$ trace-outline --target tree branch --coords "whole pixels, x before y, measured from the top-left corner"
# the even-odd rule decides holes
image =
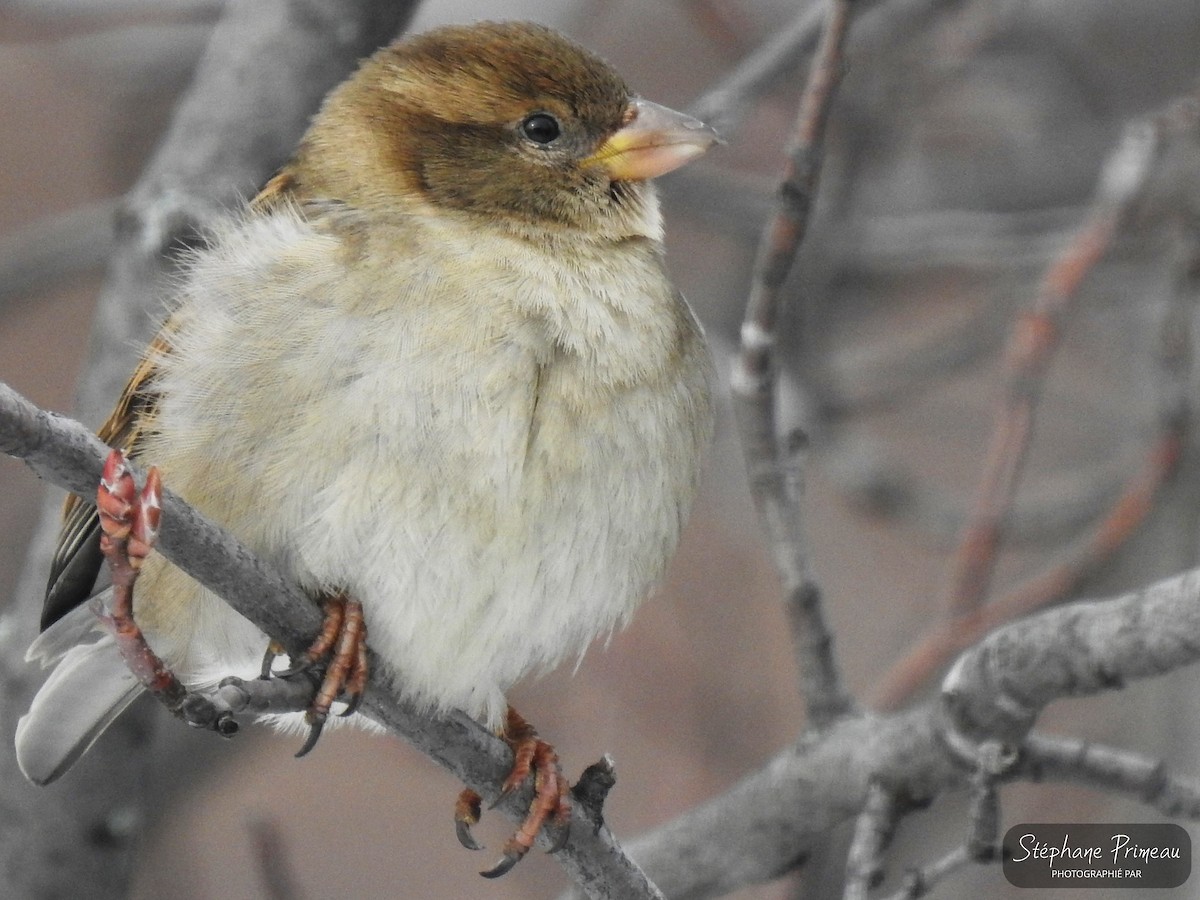
[[[1200,778],[1171,775],[1163,760],[1150,758],[1142,754],[1076,739],[1031,733],[1027,736],[1021,751],[1017,774],[1032,781],[1056,780],[1077,783],[1099,791],[1129,796],[1169,817],[1200,818]]]
[[[802,476],[797,447],[785,448],[777,430],[777,327],[785,302],[782,288],[807,228],[818,182],[826,122],[842,69],[842,51],[853,8],[849,0],[829,0],[825,28],[801,102],[775,213],[762,232],[741,333],[741,345],[731,373],[731,392],[745,455],[751,494],[781,576],[810,724],[818,727],[847,712],[854,704],[841,682],[822,605],[820,589],[812,573],[800,509]]]
[[[873,783],[868,790],[866,802],[856,821],[854,833],[847,858],[844,900],[866,900],[871,889],[881,883],[884,877],[883,856],[892,839],[900,813],[893,795],[877,783]]]
[[[993,633],[959,658],[942,683],[942,703],[955,731],[967,741],[1000,740],[1015,746],[1022,742],[1043,708],[1055,699],[1086,696],[1122,687],[1129,680],[1160,675],[1200,659],[1200,569],[1194,569],[1115,599],[1073,603],[1011,624]]]

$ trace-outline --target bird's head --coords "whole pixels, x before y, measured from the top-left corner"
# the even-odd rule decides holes
[[[369,58],[353,77],[329,95],[283,177],[299,198],[335,200],[368,210],[411,210],[416,203],[434,211],[480,216],[528,232],[569,228],[615,238],[658,231],[658,215],[648,181],[702,154],[717,138],[711,129],[694,119],[636,97],[607,63],[550,29],[530,23],[482,23],[442,28],[398,41]]]

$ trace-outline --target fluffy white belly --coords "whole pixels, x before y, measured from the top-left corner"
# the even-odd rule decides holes
[[[327,303],[318,272],[277,303],[269,295],[251,310],[224,298],[199,272],[192,289],[203,294],[176,316],[176,337],[155,386],[162,392],[155,429],[139,456],[161,467],[168,484],[314,593],[343,591],[362,602],[371,643],[409,697],[439,708],[460,708],[495,725],[505,713],[504,691],[519,677],[580,654],[591,640],[623,622],[662,575],[694,492],[699,456],[709,430],[706,359],[694,321],[672,296],[642,312],[671,319],[633,350],[644,356],[637,377],[604,378],[604,363],[556,323],[495,303],[483,319],[471,296],[464,309],[422,306],[429,286],[407,278],[408,295],[359,308]],[[140,582],[136,612],[154,645],[191,684],[256,672],[267,640],[258,630],[168,564],[157,561]],[[683,352],[683,372],[664,369],[658,356]]]

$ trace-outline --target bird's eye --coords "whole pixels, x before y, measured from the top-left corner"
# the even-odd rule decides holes
[[[523,120],[520,126],[521,133],[527,138],[535,143],[543,145],[549,144],[559,137],[561,130],[559,123],[553,116],[543,113],[536,113]]]

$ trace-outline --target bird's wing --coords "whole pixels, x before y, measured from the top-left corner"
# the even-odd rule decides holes
[[[103,560],[99,547],[99,520],[93,504],[70,493],[64,504],[61,527],[49,575],[40,626],[44,630],[90,597]],[[167,351],[172,321],[168,319],[137,367],[112,413],[96,434],[107,444],[122,450],[129,456],[136,456],[140,439],[153,415],[157,400],[152,387],[158,362]],[[295,178],[285,169],[269,180],[249,204],[252,211],[267,212],[288,201],[293,192]]]
[[[71,493],[65,501],[61,526],[48,580],[41,621],[43,631],[87,599],[91,594],[102,560],[99,544],[99,519],[93,504]],[[154,413],[156,398],[152,387],[158,361],[167,351],[170,321],[154,340],[132,376],[114,410],[97,433],[102,441],[135,457],[142,436]]]

